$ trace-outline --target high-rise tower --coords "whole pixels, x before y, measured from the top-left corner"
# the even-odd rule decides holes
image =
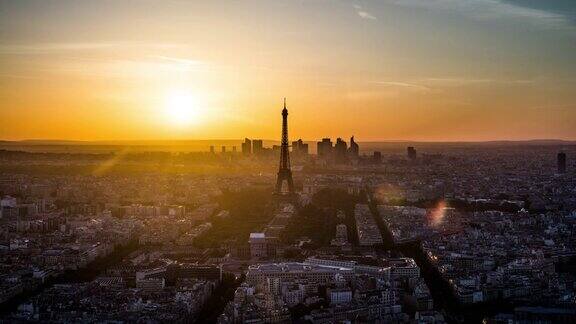
[[[288,112],[286,106],[286,100],[284,97],[284,107],[282,111],[282,129],[281,150],[279,169],[277,176],[277,181],[275,190],[275,194],[282,194],[282,186],[285,180],[288,187],[288,194],[293,196],[294,192],[294,188],[290,164],[288,138],[288,121],[287,123]]]
[[[407,154],[409,159],[411,160],[415,160],[417,157],[417,152],[415,148],[411,146],[409,147],[407,147]]]
[[[350,146],[348,150],[352,159],[358,159],[359,155],[359,145],[355,142],[354,137],[353,135],[350,140]]]
[[[567,168],[566,167],[566,154],[563,152],[559,152],[557,155],[557,171],[559,174],[563,174],[566,173]]]

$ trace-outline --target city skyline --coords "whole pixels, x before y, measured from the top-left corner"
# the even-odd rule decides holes
[[[4,124],[0,131],[1,140],[50,139],[73,140],[151,140],[277,138],[276,109],[282,97],[290,98],[292,125],[290,134],[308,140],[352,134],[365,141],[405,140],[410,141],[474,141],[552,139],[576,140],[576,132],[571,121],[575,120],[576,36],[576,4],[569,1],[492,0],[398,1],[276,1],[210,2],[162,1],[79,2],[78,1],[0,1],[0,64],[0,94]]]

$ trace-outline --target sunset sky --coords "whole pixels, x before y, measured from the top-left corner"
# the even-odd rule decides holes
[[[237,139],[246,137],[272,139],[280,138],[282,98],[287,96],[291,140],[355,135],[360,141],[385,140],[417,140],[436,141],[555,138],[576,140],[576,0],[383,0],[361,1],[316,0],[206,1],[184,0],[37,0],[0,1],[0,139],[148,140],[153,139]]]

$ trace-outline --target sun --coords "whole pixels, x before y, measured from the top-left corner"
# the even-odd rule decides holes
[[[178,125],[186,125],[198,123],[201,117],[199,104],[200,105],[198,98],[192,93],[188,91],[172,91],[167,93],[165,99],[165,111],[167,119],[172,123]]]

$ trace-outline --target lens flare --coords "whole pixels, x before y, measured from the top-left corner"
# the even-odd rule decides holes
[[[438,204],[433,209],[429,210],[428,215],[428,219],[430,226],[435,227],[441,224],[444,220],[446,213],[447,203],[443,200],[442,200],[438,202]]]

